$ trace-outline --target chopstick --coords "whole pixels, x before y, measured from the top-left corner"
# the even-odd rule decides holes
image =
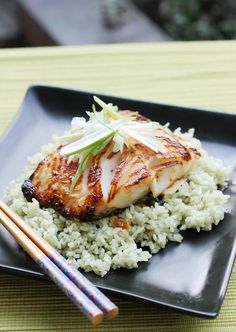
[[[0,201],[0,220],[3,225],[14,237],[18,242],[35,261],[39,264],[42,269],[64,292],[81,310],[92,322],[94,324],[98,324],[102,321],[104,312],[110,318],[114,318],[118,313],[118,307],[112,302],[87,279],[82,274],[66,261],[66,259],[57,252],[52,246],[33,231],[30,226],[25,223],[20,217],[7,206],[4,202]]]
[[[103,317],[103,313],[86,295],[81,292],[69,278],[65,276],[61,270],[31,241],[12,221],[1,209],[0,212],[0,219],[2,224],[14,237],[17,241],[33,259],[42,269],[59,287],[80,309],[91,321],[94,324],[98,324],[102,321]]]

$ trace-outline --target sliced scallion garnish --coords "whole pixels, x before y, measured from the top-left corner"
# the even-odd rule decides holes
[[[71,140],[71,143],[65,145],[61,148],[60,153],[69,157],[72,156],[79,155],[79,165],[70,187],[70,192],[74,189],[78,180],[87,166],[90,159],[103,151],[109,142],[113,140],[114,144],[113,149],[114,153],[120,151],[122,154],[124,145],[133,149],[136,150],[136,146],[131,143],[132,139],[143,144],[155,152],[165,152],[165,147],[161,141],[157,138],[156,131],[160,125],[154,122],[138,122],[133,112],[126,114],[120,114],[117,107],[110,103],[106,103],[97,97],[94,96],[94,100],[102,109],[101,111],[97,111],[95,105],[92,105],[92,112],[87,112],[89,119],[87,122],[84,118],[75,118],[73,125],[75,129],[70,133],[59,138],[59,141],[67,143]]]
[[[81,133],[70,133],[72,134],[68,134],[58,137],[54,137],[54,141],[57,143],[61,143],[67,141],[73,141],[77,140],[81,137]]]
[[[112,138],[112,134],[109,134],[109,135],[101,140],[95,144],[95,143],[86,149],[81,150],[79,151],[80,155],[80,157],[79,166],[73,179],[70,188],[70,193],[75,187],[77,182],[82,174],[88,163],[90,159],[98,154],[102,151],[104,150],[104,149],[111,140]]]
[[[119,120],[121,117],[121,115],[117,112],[118,110],[117,106],[113,106],[112,104],[107,104],[104,102],[99,98],[95,96],[94,95],[94,99],[101,107],[103,112],[109,117],[114,120]]]
[[[81,156],[79,166],[74,176],[70,186],[69,192],[71,193],[75,187],[86,166],[89,159],[89,153],[85,154],[81,154]]]

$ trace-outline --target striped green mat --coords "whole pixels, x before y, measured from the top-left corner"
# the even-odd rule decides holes
[[[210,42],[113,45],[96,46],[40,48],[5,50],[0,50],[0,135],[4,130],[16,113],[23,98],[25,91],[29,85],[37,83],[73,87],[131,97],[154,100],[167,103],[172,103],[230,112],[236,112],[236,42]],[[179,314],[145,303],[138,303],[116,296],[111,298],[120,306],[120,316],[112,321],[106,321],[99,327],[92,327],[87,321],[53,284],[42,281],[24,278],[0,273],[0,331],[134,331],[173,331],[177,332],[206,331],[228,331],[232,332],[236,330],[236,267],[231,277],[226,297],[219,315],[215,320],[207,320]]]

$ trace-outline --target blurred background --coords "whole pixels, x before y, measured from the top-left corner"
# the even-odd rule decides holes
[[[0,0],[0,47],[23,47],[57,45],[72,45],[110,43],[143,42],[158,41],[162,42],[174,40],[213,40],[236,39],[236,0],[108,0]]]

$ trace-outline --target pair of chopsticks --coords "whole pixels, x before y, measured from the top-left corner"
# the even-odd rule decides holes
[[[38,235],[15,213],[4,203],[0,200],[0,221],[3,225],[22,247],[42,269],[44,273],[48,275],[71,300],[90,320],[94,324],[99,324],[103,319],[104,313],[110,318],[114,318],[118,313],[118,307],[113,303],[101,292],[86,278],[77,270],[71,265],[50,245]]]

